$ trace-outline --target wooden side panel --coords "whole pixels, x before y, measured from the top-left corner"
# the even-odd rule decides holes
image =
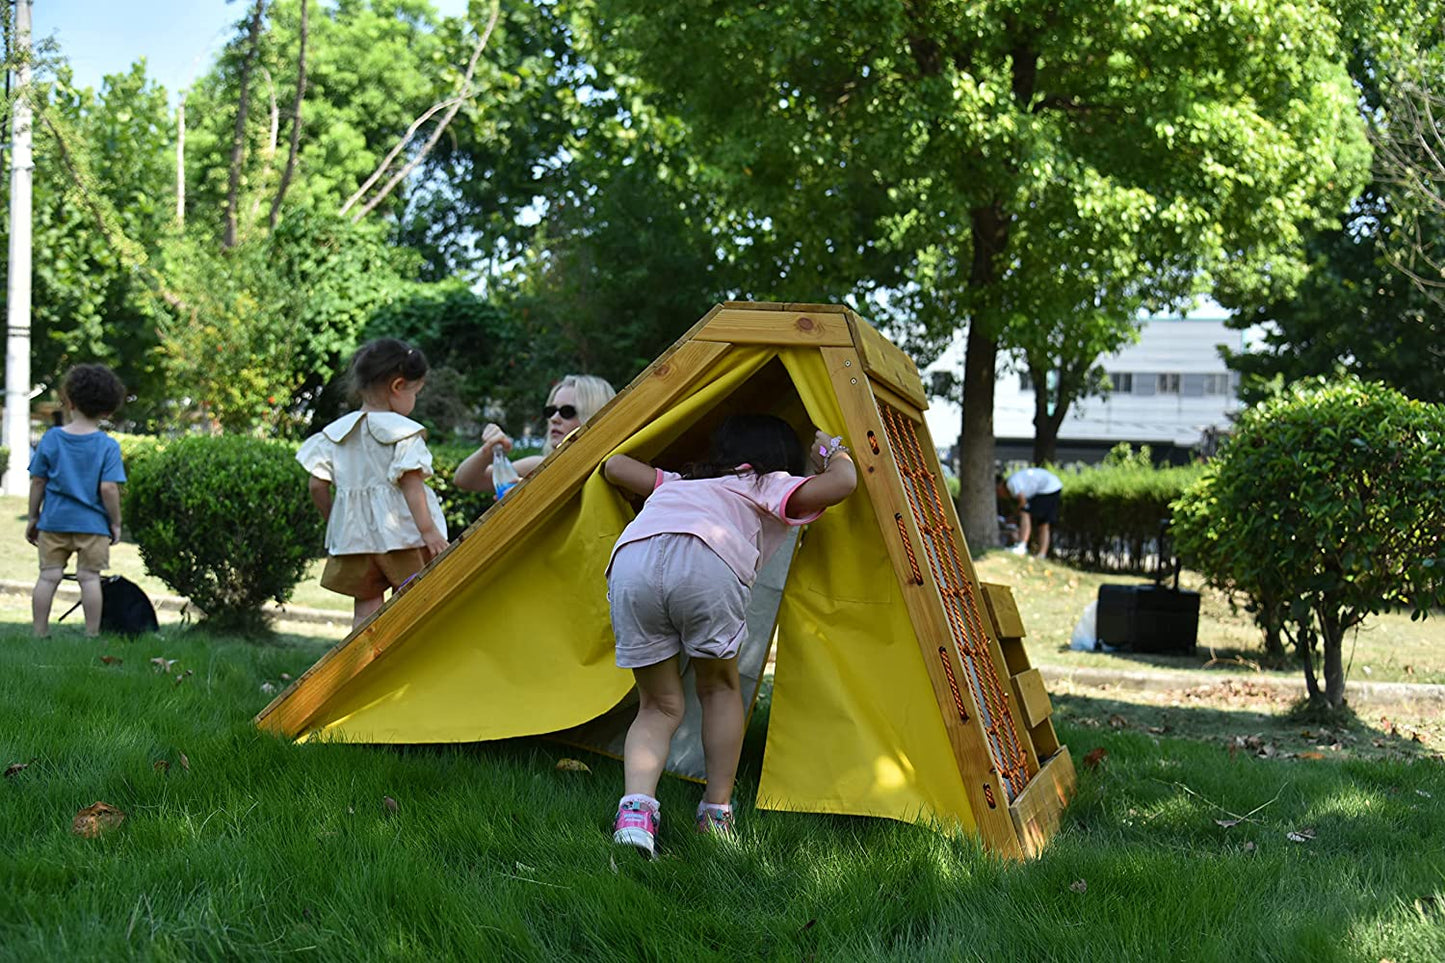
[[[1030,857],[1039,855],[1050,838],[1056,834],[1061,814],[1076,786],[1076,775],[1068,749],[1064,747],[1046,761],[1038,773],[1009,808],[1025,853]]]
[[[1052,709],[1042,675],[1038,669],[1029,669],[1013,677],[1013,684],[1018,695],[1018,705],[1022,712],[1024,724],[1032,729],[1051,717]]]
[[[940,712],[980,835],[990,850],[1014,858],[1022,855],[1014,823],[1008,814],[1005,788],[995,771],[981,717],[963,680],[967,677],[954,648],[937,585],[925,564],[911,562],[897,532],[900,519],[914,546],[923,544],[903,491],[903,483],[886,441],[886,435],[859,354],[851,348],[824,348],[823,355],[844,419],[848,437],[853,440],[860,480],[869,495],[890,554]],[[962,718],[955,701],[945,665],[951,670],[963,703]],[[878,454],[857,441],[871,434],[881,441]]]
[[[853,339],[846,317],[841,314],[817,311],[763,310],[721,307],[695,337],[711,341],[738,344],[760,344],[798,346],[849,346]]]
[[[633,434],[682,396],[730,346],[704,341],[684,342],[658,360],[507,497],[488,511],[487,539],[462,537],[423,570],[424,578],[418,578],[388,600],[381,610],[330,651],[266,707],[254,720],[262,728],[293,737],[304,733],[315,714],[352,678],[409,638],[414,627],[480,569],[484,568],[581,487],[619,438]]]
[[[849,317],[865,369],[870,376],[897,392],[909,401],[911,406],[921,411],[927,408],[927,399],[917,367],[911,358],[885,338],[867,322],[850,312]]]

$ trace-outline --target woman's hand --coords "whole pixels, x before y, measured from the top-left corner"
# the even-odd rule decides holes
[[[492,448],[494,454],[496,448],[500,447],[505,452],[510,452],[513,447],[513,441],[499,426],[493,423],[489,423],[484,427],[481,439],[481,449]]]

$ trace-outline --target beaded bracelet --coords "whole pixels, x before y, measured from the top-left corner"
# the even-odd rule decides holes
[[[850,449],[843,444],[843,440],[841,436],[835,436],[830,439],[828,446],[819,445],[818,452],[822,460],[822,470],[826,471],[831,458],[835,455],[840,452],[850,453]]]

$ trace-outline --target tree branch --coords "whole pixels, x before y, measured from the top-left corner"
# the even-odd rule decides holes
[[[257,0],[248,30],[247,44],[242,60],[238,108],[233,138],[225,213],[225,226],[222,244],[224,248],[233,248],[237,241],[237,222],[236,213],[245,143],[245,128],[249,107],[249,82],[251,70],[257,53],[265,0]]]
[[[302,123],[303,100],[307,81],[306,47],[308,34],[308,20],[309,0],[301,0],[297,81],[292,113],[293,117],[287,161],[269,212],[269,225],[273,230],[276,225],[283,200],[293,176],[298,155]]]
[[[494,0],[491,16],[474,49],[455,96],[435,104],[414,121],[402,138],[373,173],[343,205],[338,213],[346,214],[386,172],[391,164],[407,145],[421,125],[442,109],[446,112],[421,150],[398,171],[351,219],[357,222],[384,200],[399,183],[426,158],[463,103],[472,96],[471,81],[478,61],[490,38],[500,14],[500,0]]]

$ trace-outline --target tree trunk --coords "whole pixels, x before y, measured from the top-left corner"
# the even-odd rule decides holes
[[[1277,600],[1265,600],[1260,602],[1260,608],[1255,620],[1263,630],[1266,659],[1278,663],[1283,663],[1286,654],[1282,636],[1282,607]]]
[[[243,55],[239,79],[239,100],[230,161],[223,241],[223,248],[233,248],[237,242],[237,208],[245,144],[245,130],[249,107],[249,83],[252,67],[258,51],[265,0],[257,0],[249,25],[245,51]]]
[[[997,500],[994,481],[995,469],[995,450],[993,430],[993,415],[998,345],[996,341],[984,335],[981,323],[975,319],[969,326],[965,352],[961,432],[959,442],[960,519],[966,544],[973,555],[996,546],[998,541]]]
[[[306,44],[307,46],[309,0],[301,0],[298,61],[296,89],[292,113],[292,123],[288,156],[269,214],[269,224],[274,230],[283,200],[293,176],[297,159],[302,125],[302,110],[307,78]]]
[[[1068,410],[1068,402],[1057,402],[1047,387],[1047,373],[1035,373],[1031,368],[1030,375],[1034,382],[1034,413],[1033,424],[1035,431],[1033,449],[1033,465],[1042,466],[1056,459],[1057,445],[1060,428]],[[1064,389],[1062,382],[1057,389],[1062,396]]]
[[[1310,705],[1319,705],[1322,700],[1322,696],[1315,673],[1313,663],[1313,651],[1314,631],[1310,626],[1304,625],[1299,627],[1295,642],[1296,653],[1303,669],[1306,683],[1307,699]]]
[[[1323,644],[1323,655],[1326,704],[1333,710],[1342,709],[1345,705],[1345,683],[1342,653],[1342,640],[1343,630],[1338,612],[1323,605],[1318,613],[1321,629],[1321,636]]]

